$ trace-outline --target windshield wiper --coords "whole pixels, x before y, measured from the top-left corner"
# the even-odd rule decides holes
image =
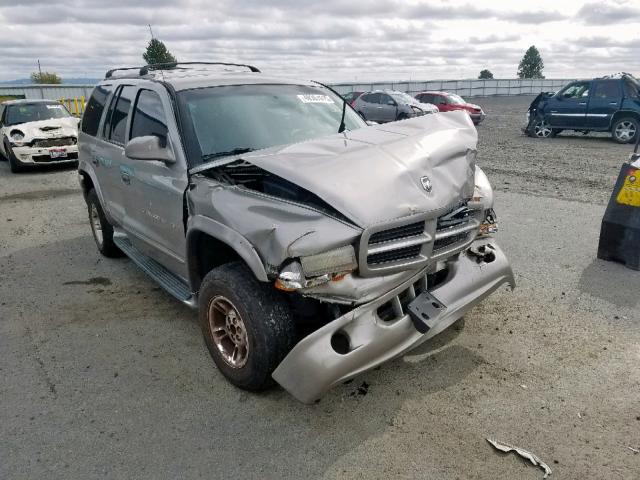
[[[255,148],[244,147],[246,148],[236,148],[229,151],[217,152],[203,155],[201,159],[205,162],[218,158],[243,154],[248,153],[255,150]]]

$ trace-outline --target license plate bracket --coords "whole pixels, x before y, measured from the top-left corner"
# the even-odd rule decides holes
[[[422,292],[413,300],[407,306],[411,320],[417,330],[421,333],[425,333],[434,326],[439,316],[440,316],[446,311],[447,307],[434,296],[428,292]]]

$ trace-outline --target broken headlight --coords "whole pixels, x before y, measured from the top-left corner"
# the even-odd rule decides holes
[[[494,210],[491,208],[487,210],[486,209],[484,219],[480,224],[478,236],[487,236],[496,233],[498,230],[497,221],[497,217]]]
[[[345,275],[355,270],[357,266],[357,262],[354,248],[350,245],[319,254],[302,257],[289,263],[283,268],[279,274],[275,284],[276,288],[286,291],[292,291],[317,286],[328,282],[341,280]]]

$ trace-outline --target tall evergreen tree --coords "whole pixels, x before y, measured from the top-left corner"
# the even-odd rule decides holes
[[[518,66],[518,78],[526,78],[541,79],[545,78],[542,72],[544,68],[544,64],[539,51],[534,45],[528,48]]]
[[[143,58],[148,65],[154,64],[167,63],[172,63],[177,61],[175,56],[172,55],[162,41],[152,38],[149,43],[146,50],[143,54]]]

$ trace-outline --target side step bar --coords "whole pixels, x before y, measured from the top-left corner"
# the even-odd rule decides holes
[[[189,287],[185,282],[154,260],[140,252],[126,237],[118,235],[114,235],[113,240],[116,245],[145,273],[158,283],[165,290],[181,302],[193,308],[197,306],[195,299],[192,294]]]

